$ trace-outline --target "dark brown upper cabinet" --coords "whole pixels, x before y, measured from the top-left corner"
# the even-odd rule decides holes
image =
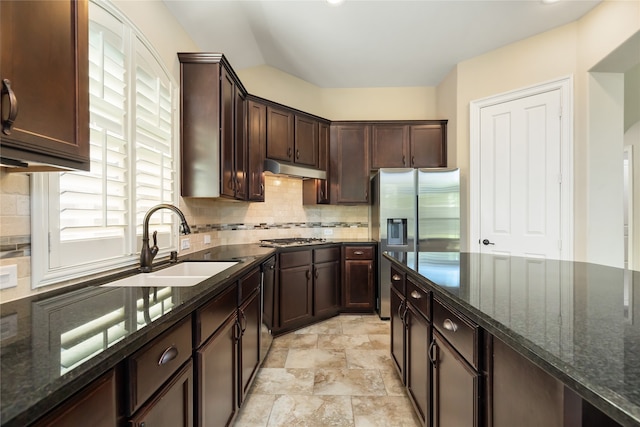
[[[264,167],[267,134],[266,131],[267,109],[266,105],[258,101],[249,99],[247,106],[247,167],[246,182],[248,198],[249,201],[264,201],[265,196]]]
[[[241,200],[247,200],[246,178],[251,172],[247,170],[246,147],[246,91],[224,55],[217,53],[178,53],[181,65],[181,159],[182,189],[181,193],[183,197],[226,197]]]
[[[316,119],[303,115],[295,114],[295,136],[294,141],[295,145],[294,158],[295,163],[312,167],[318,167],[319,143],[319,123]]]
[[[331,124],[330,161],[330,196],[331,204],[369,204],[369,157],[370,135],[371,125],[364,123],[341,123]]]
[[[403,168],[410,167],[409,144],[409,130],[407,125],[376,124],[372,126],[372,148],[371,153],[372,169],[387,168]]]
[[[447,167],[447,134],[446,129],[447,121],[445,120],[438,123],[414,125],[410,126],[410,132],[409,139],[410,143],[411,167],[419,168],[440,167]]]
[[[330,204],[329,191],[330,186],[328,179],[308,179],[303,181],[303,205]],[[318,128],[319,130],[319,169],[328,171],[329,158],[330,128],[329,124],[320,121]]]
[[[376,123],[372,125],[371,164],[371,169],[388,168],[417,168],[446,167],[447,163],[446,152],[446,120],[438,121],[405,122],[395,123]]]
[[[0,133],[2,164],[24,167],[31,166],[30,170],[65,169],[90,170],[89,119],[88,32],[88,2],[84,0],[71,1],[0,1],[1,89],[2,97],[0,115],[3,127]]]
[[[294,113],[288,110],[269,106],[267,108],[267,126],[266,157],[270,159],[279,160],[290,162],[294,162]]]

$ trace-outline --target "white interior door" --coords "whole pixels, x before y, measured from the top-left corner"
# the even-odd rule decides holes
[[[562,101],[560,88],[480,108],[479,176],[480,184],[479,211],[480,217],[479,248],[480,252],[519,256],[559,259],[562,246],[561,229],[561,188],[562,184],[561,145],[561,131]]]

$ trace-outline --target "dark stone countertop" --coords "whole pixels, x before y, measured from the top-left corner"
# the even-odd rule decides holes
[[[238,264],[192,287],[102,287],[98,285],[135,273],[136,269],[75,286],[56,290],[0,305],[2,332],[0,344],[0,421],[2,426],[26,426],[87,385],[210,299],[221,292],[250,269],[257,266],[276,251],[271,248],[264,248],[256,244],[220,246],[181,257],[179,261],[197,261],[238,260]]]
[[[585,399],[624,426],[640,426],[640,272],[587,263],[453,252],[421,252],[417,253],[389,252],[384,255],[402,269],[415,276],[420,276],[439,298],[465,314],[488,332],[509,345],[554,376]]]

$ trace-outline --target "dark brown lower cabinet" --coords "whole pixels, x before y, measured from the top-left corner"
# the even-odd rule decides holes
[[[405,314],[406,335],[406,386],[409,397],[424,425],[430,417],[431,381],[431,371],[428,356],[429,344],[431,341],[431,330],[429,322],[409,303]]]
[[[474,427],[479,425],[479,402],[480,398],[479,375],[436,330],[432,330],[433,338],[429,355],[431,361],[433,381],[432,422],[432,427],[466,426]]]
[[[391,357],[394,364],[403,384],[406,384],[405,369],[405,335],[404,312],[406,305],[404,296],[397,291],[393,286],[390,293],[391,337]]]
[[[137,412],[131,419],[129,425],[133,427],[188,427],[193,426],[193,364],[190,360],[159,392],[159,393]],[[82,423],[84,424],[88,421],[82,418]]]
[[[338,313],[340,306],[339,288],[340,282],[340,250],[337,246],[332,248],[320,249],[314,250],[313,282],[313,292],[314,296],[313,309],[314,317],[321,318],[329,317]]]
[[[249,296],[239,309],[238,318],[241,333],[238,344],[240,361],[239,364],[240,371],[238,404],[240,405],[244,402],[246,395],[257,372],[260,364],[260,354],[261,316],[260,291],[259,289]]]
[[[375,276],[374,271],[375,246],[348,246],[343,249],[344,258],[343,303],[343,308],[347,311],[371,311],[375,309]]]
[[[114,371],[112,370],[71,398],[61,406],[34,424],[35,427],[69,427],[76,426],[80,419],[82,423],[95,427],[117,427],[116,385],[116,377]]]
[[[238,356],[236,351],[237,347],[236,331],[237,327],[237,315],[231,315],[214,334],[197,352],[197,368],[198,372],[197,397],[197,426],[202,427],[221,427],[230,425],[236,413],[237,407],[237,393],[236,385]]]
[[[313,298],[311,264],[280,270],[279,305],[280,310],[279,315],[279,329],[284,330],[291,329],[310,321],[313,317],[313,312],[312,310]]]

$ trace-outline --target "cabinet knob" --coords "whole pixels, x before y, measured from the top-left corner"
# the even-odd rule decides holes
[[[6,135],[11,135],[11,129],[16,118],[18,113],[18,103],[15,94],[11,88],[11,82],[7,79],[3,79],[2,84],[1,95],[7,94],[9,101],[9,111],[7,117],[2,119],[2,133]]]
[[[393,275],[392,276],[392,281],[399,281],[401,280],[401,276],[396,274],[395,274]]]
[[[415,156],[412,156],[411,159],[411,164],[412,166],[415,165]]]
[[[354,255],[364,255],[364,252],[362,251],[357,250],[359,251],[354,251]]]
[[[165,350],[158,361],[158,366],[161,366],[166,364],[173,360],[178,356],[179,352],[177,348],[173,345],[172,345]]]
[[[444,320],[443,325],[444,329],[445,329],[452,332],[456,332],[458,328],[458,326],[454,322],[447,318],[447,319]]]
[[[299,159],[300,158],[300,154],[299,150],[296,150],[296,159]]]
[[[410,293],[411,297],[415,299],[421,299],[422,297],[422,295],[417,291],[415,290]]]

